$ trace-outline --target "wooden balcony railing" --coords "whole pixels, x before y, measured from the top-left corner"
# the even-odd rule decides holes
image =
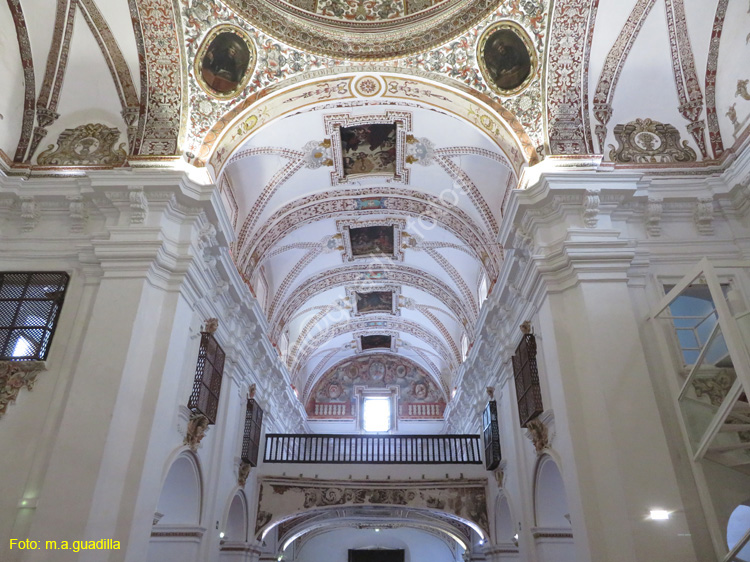
[[[265,441],[264,463],[329,463],[414,464],[481,464],[481,444],[477,435],[358,435],[324,434],[267,434]]]

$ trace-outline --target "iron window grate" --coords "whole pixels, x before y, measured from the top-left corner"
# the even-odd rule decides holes
[[[64,272],[9,272],[0,274],[0,360],[23,361],[46,360],[52,338],[54,334],[70,276]]]
[[[225,357],[225,353],[212,334],[208,332],[201,332],[201,341],[193,388],[187,407],[195,414],[202,414],[208,419],[210,424],[215,424],[217,414]]]
[[[519,416],[521,427],[525,427],[532,420],[543,412],[543,407],[536,358],[536,342],[533,334],[524,334],[512,360],[516,386]]]
[[[248,399],[246,413],[243,440],[242,453],[241,457],[243,461],[248,463],[253,467],[257,466],[258,452],[259,452],[262,429],[263,411],[258,403],[253,399]]]

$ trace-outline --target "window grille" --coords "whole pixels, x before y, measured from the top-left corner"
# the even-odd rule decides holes
[[[199,354],[193,388],[187,407],[195,414],[202,414],[209,420],[209,424],[215,424],[223,373],[225,354],[211,332],[201,332],[201,338]]]
[[[521,426],[525,428],[528,423],[542,413],[543,409],[536,357],[536,342],[533,334],[528,333],[523,335],[522,339],[512,359],[518,404],[519,415]]]
[[[257,466],[257,462],[260,444],[262,429],[263,411],[257,402],[252,398],[248,399],[245,420],[243,443],[241,457],[244,462],[248,463],[253,467]]]
[[[14,272],[0,274],[0,360],[21,361],[46,360],[49,348],[58,320],[69,278],[68,274],[63,272]]]
[[[488,402],[483,414],[483,433],[485,452],[485,461],[487,470],[492,470],[497,467],[502,459],[499,438],[499,431],[496,401],[492,400]]]

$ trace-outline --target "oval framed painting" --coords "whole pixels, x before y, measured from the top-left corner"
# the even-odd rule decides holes
[[[256,61],[256,54],[255,47],[250,37],[237,27],[230,25],[220,25],[210,31],[198,50],[194,67],[197,80],[200,85],[206,92],[215,97],[225,99],[232,98],[244,89],[254,69]]]
[[[493,90],[502,95],[507,96],[517,94],[527,87],[533,78],[537,68],[537,57],[530,38],[526,32],[518,24],[508,21],[501,21],[493,24],[486,29],[480,38],[478,46],[477,55],[481,71],[486,81]]]

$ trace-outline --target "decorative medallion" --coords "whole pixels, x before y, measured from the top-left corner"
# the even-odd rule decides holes
[[[195,61],[195,76],[201,87],[212,96],[223,99],[234,97],[245,88],[254,69],[257,57],[253,41],[240,29],[231,25],[219,25],[209,33],[198,50]]]
[[[87,124],[71,129],[65,129],[58,137],[56,150],[54,145],[48,145],[47,150],[38,155],[37,164],[44,166],[120,166],[125,162],[127,154],[125,150],[125,143],[121,143],[118,148],[114,148],[120,136],[120,130],[101,124]]]
[[[483,75],[488,84],[498,93],[505,96],[517,94],[528,86],[535,74],[537,59],[532,42],[527,33],[516,23],[504,20],[497,22],[486,29],[482,35],[478,44],[477,57]]]
[[[696,161],[696,152],[688,146],[688,141],[681,141],[679,131],[672,125],[660,123],[647,118],[642,120],[638,119],[627,124],[618,124],[613,130],[619,146],[616,150],[611,144],[609,158],[615,162],[639,164],[689,162]]]
[[[363,97],[373,97],[379,94],[382,89],[382,84],[375,76],[365,76],[358,79],[354,84],[355,93]]]
[[[359,221],[337,221],[337,228],[344,243],[342,255],[344,261],[354,261],[358,259],[380,259],[384,258],[394,260],[403,261],[404,256],[401,242],[402,232],[406,225],[405,219],[385,219],[383,220]]]

